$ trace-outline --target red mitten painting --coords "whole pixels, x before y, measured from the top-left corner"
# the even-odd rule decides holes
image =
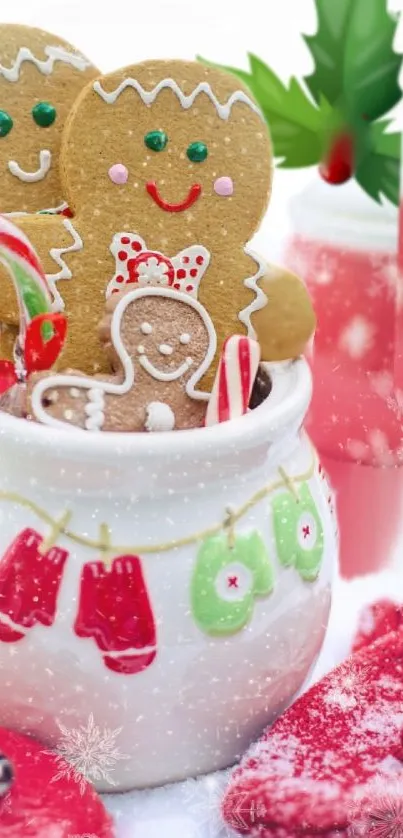
[[[37,623],[47,626],[52,625],[55,618],[58,594],[65,562],[69,552],[54,546],[42,556],[40,552],[42,537],[34,530],[26,528],[18,535],[7,549],[0,562],[0,642],[13,642],[23,639],[27,629],[31,628]]]
[[[139,673],[145,669],[153,662],[156,655],[156,632],[153,614],[139,558],[129,555],[115,558],[109,570],[102,561],[85,564],[82,571],[79,607],[74,629],[79,637],[93,639],[103,654],[105,666],[118,673],[131,675]]]
[[[403,721],[403,629],[391,633],[350,658],[302,696],[286,711],[251,750],[234,773],[223,802],[223,811],[226,821],[239,832],[260,837],[292,838],[298,836],[324,835],[328,838],[345,830],[354,818],[354,808],[360,799],[369,799],[381,780],[386,790],[400,775],[403,783],[402,741]]]

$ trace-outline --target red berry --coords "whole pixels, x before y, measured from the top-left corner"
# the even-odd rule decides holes
[[[333,140],[328,154],[326,159],[321,165],[319,170],[322,178],[331,185],[340,185],[348,181],[353,176],[355,165],[354,144],[353,137],[349,134],[341,134]]]

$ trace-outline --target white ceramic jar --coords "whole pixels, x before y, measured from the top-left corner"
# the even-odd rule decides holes
[[[311,445],[301,428],[311,395],[311,377],[305,360],[272,369],[272,392],[263,404],[239,420],[206,429],[165,434],[99,434],[48,428],[0,414],[0,663],[2,690],[0,723],[38,736],[48,747],[58,747],[72,755],[74,733],[91,725],[113,732],[114,753],[107,769],[94,778],[100,791],[123,790],[166,783],[231,765],[301,687],[321,647],[328,618],[337,541],[328,490]]]

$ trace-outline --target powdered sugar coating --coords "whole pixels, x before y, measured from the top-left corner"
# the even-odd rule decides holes
[[[400,759],[401,737],[403,726],[403,630],[399,629],[352,657],[305,694],[284,714],[252,749],[234,774],[224,802],[224,811],[227,821],[236,827],[237,803],[242,798],[243,816],[249,827],[260,827],[255,835],[277,835],[276,829],[284,829],[288,836],[302,827],[305,834],[312,830],[329,831],[347,826],[351,819],[352,806],[357,795],[369,794],[376,777],[396,776],[396,754]]]

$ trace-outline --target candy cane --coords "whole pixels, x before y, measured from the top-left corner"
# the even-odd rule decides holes
[[[27,325],[36,315],[51,312],[53,299],[47,279],[36,253],[28,239],[17,226],[4,217],[0,215],[0,261],[8,271],[12,279],[17,295],[20,312],[20,337],[23,341]]]
[[[241,416],[247,412],[253,386],[260,360],[260,348],[257,342],[247,337],[235,335],[228,338],[224,344],[216,376],[206,412],[205,425],[208,426],[223,422]]]
[[[18,342],[16,348],[16,376],[20,381],[28,373],[49,368],[59,355],[65,338],[66,322],[64,316],[52,314],[53,297],[46,277],[37,255],[28,238],[7,218],[0,216],[0,261],[11,276],[18,300],[20,317]],[[0,362],[0,373],[6,376],[0,387],[0,392],[7,388],[10,376],[9,362]],[[17,376],[17,365],[21,360],[21,354],[24,354],[24,369],[19,368]]]

